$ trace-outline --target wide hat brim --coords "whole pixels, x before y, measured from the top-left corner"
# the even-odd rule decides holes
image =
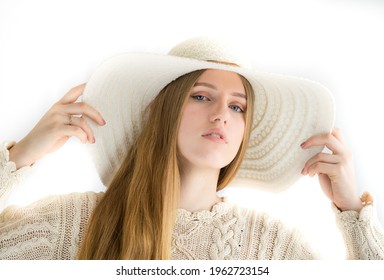
[[[235,72],[245,77],[251,84],[255,92],[254,117],[249,144],[242,165],[231,185],[247,187],[254,187],[274,192],[284,190],[300,178],[303,165],[314,155],[322,151],[323,146],[304,150],[299,145],[311,136],[331,132],[334,122],[334,100],[328,89],[316,82],[301,78],[261,72],[240,67],[177,56],[142,53],[127,53],[112,57],[99,66],[89,80],[84,91],[83,100],[100,112],[108,124],[101,128],[89,121],[94,132],[96,143],[88,146],[102,182],[108,186],[121,163],[134,136],[140,131],[143,111],[161,90],[172,81],[185,74],[199,69],[218,69]]]

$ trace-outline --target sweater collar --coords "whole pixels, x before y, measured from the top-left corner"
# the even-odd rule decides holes
[[[195,212],[191,212],[187,210],[183,209],[178,209],[177,212],[177,220],[181,220],[185,222],[194,221],[202,221],[211,220],[219,217],[227,213],[233,208],[232,204],[226,201],[226,199],[223,199],[223,201],[216,204],[210,209],[212,210],[203,210]]]

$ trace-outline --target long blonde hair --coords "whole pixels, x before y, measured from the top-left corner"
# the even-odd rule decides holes
[[[180,178],[177,151],[177,136],[181,117],[185,103],[194,84],[204,70],[198,70],[180,77],[166,86],[158,95],[148,108],[148,117],[140,133],[131,147],[106,192],[92,214],[84,240],[81,245],[78,257],[80,259],[170,259],[172,234],[179,198]],[[243,141],[236,156],[232,162],[221,170],[218,183],[218,190],[224,188],[233,178],[240,165],[246,149],[251,129],[254,96],[252,88],[248,81],[241,76],[247,96],[246,128]]]

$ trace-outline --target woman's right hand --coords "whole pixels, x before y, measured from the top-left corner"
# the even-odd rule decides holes
[[[86,120],[82,116],[86,116],[100,126],[105,125],[105,121],[99,112],[84,102],[76,102],[83,92],[86,84],[82,84],[72,89],[53,105],[30,132],[30,133],[10,149],[10,161],[15,162],[17,169],[22,167],[31,165],[49,153],[53,152],[62,147],[67,140],[72,136],[77,137],[83,143],[89,142],[95,144],[95,140],[93,132]]]

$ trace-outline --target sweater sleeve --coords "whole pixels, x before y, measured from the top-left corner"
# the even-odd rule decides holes
[[[15,260],[26,259],[32,260],[41,259],[75,259],[80,245],[84,236],[89,218],[102,193],[91,192],[52,196],[42,199],[26,207],[9,206],[0,213],[0,259],[11,259]],[[8,149],[14,143],[5,143],[0,146],[0,202],[4,201],[7,195],[19,184],[29,171],[31,167],[25,167],[18,170],[13,162],[9,162],[9,156]]]
[[[39,260],[43,259],[50,260],[75,259],[80,245],[85,234],[89,218],[93,210],[101,197],[101,193],[89,192],[52,196],[42,199],[26,207],[9,206],[0,215],[0,259],[8,259],[19,260],[23,259],[32,260]]]
[[[286,250],[283,259],[288,260],[311,260],[322,259],[321,253],[313,248],[311,244],[302,233],[297,230],[295,230],[288,234],[285,235],[285,239],[289,242]]]
[[[32,167],[24,167],[16,170],[16,166],[14,162],[9,161],[9,153],[8,149],[10,149],[16,142],[6,142],[4,143],[0,143],[0,210],[3,209],[5,201],[13,189],[15,187],[20,184],[20,183],[26,176],[30,171]]]
[[[384,231],[378,219],[373,205],[366,205],[359,213],[355,211],[347,211],[341,212],[333,203],[332,207],[336,215],[336,223],[342,234],[346,248],[346,258],[350,260],[384,260]],[[291,241],[284,259],[322,259],[321,255],[313,249],[310,243],[298,232],[293,232],[293,234],[285,234],[286,237],[290,236]]]
[[[384,230],[378,219],[373,205],[366,205],[359,213],[355,211],[346,211],[342,212],[333,205],[333,209],[336,214],[336,221],[337,225],[341,231],[344,239],[347,254],[346,259],[384,260]]]

